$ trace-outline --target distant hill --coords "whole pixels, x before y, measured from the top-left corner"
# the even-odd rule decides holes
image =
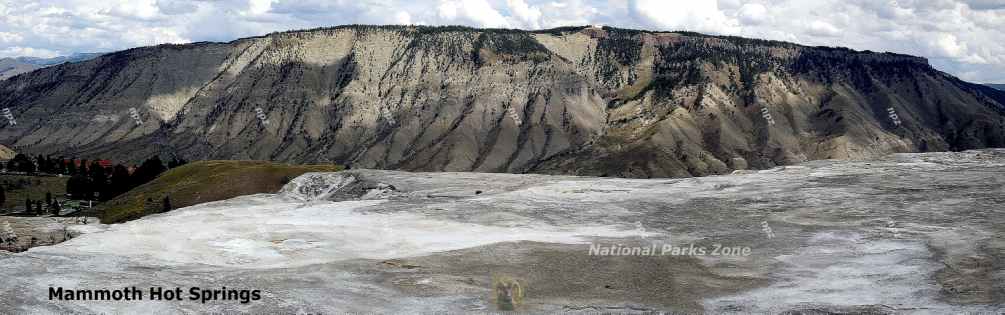
[[[1005,84],[984,84],[987,86],[1000,90],[1005,91]]]
[[[260,193],[273,193],[279,191],[282,186],[291,179],[308,172],[327,172],[340,171],[341,167],[334,165],[294,165],[261,161],[199,161],[171,169],[150,182],[140,186],[97,207],[103,223],[113,223],[133,220],[147,215],[161,212],[163,197],[169,196],[172,208],[179,208],[207,202],[222,200],[238,196]]]
[[[32,71],[41,67],[26,63],[21,62],[14,58],[0,58],[0,80],[3,80],[12,76],[23,73]]]
[[[0,58],[0,80],[2,80],[19,74],[29,72],[37,69],[69,62],[77,62],[89,60],[101,55],[101,53],[75,53],[68,56],[61,56],[50,58],[24,57],[4,58]]]

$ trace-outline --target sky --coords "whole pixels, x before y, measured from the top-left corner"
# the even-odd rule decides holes
[[[987,83],[1005,83],[1005,0],[594,0],[208,0],[0,0],[0,57],[25,56],[50,57],[78,52],[106,52],[163,43],[184,43],[198,41],[225,41],[277,31],[349,24],[467,25],[477,27],[536,29],[575,25],[601,25],[650,30],[683,30],[786,41],[809,45],[840,46],[861,50],[888,51],[926,57],[937,68],[969,81]]]

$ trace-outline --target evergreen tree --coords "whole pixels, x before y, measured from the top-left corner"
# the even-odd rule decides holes
[[[45,203],[47,206],[51,206],[53,201],[51,192],[46,192],[45,197]]]
[[[93,161],[90,165],[88,169],[88,179],[91,185],[90,190],[94,193],[98,193],[100,198],[105,198],[104,194],[107,190],[108,183],[108,179],[107,170],[103,167],[102,167],[98,161]],[[107,200],[106,198],[101,200]]]
[[[40,172],[44,172],[46,161],[44,157],[40,154],[35,157],[35,159],[36,171],[42,173]]]
[[[6,199],[6,195],[5,188],[2,186],[0,186],[0,208],[3,208],[4,204],[5,206]]]
[[[76,158],[72,158],[67,162],[66,169],[66,174],[69,175],[75,175],[77,171],[76,162],[75,164]]]
[[[77,172],[86,176],[87,174],[88,159],[81,159],[80,162],[80,164],[77,170]]]
[[[52,159],[48,156],[42,156],[42,161],[39,165],[39,171],[45,173],[52,173]]]
[[[152,180],[165,171],[166,168],[158,156],[153,156],[142,163],[136,170],[133,175],[133,187],[139,186]]]
[[[171,169],[184,165],[188,163],[185,159],[176,157],[175,157],[170,161],[168,163],[168,168]]]
[[[172,208],[170,201],[169,196],[165,196],[162,202],[162,212],[167,212],[171,210]]]
[[[45,213],[42,208],[42,202],[43,201],[39,200],[35,202],[36,207],[35,208],[35,215],[40,216],[44,214]]]
[[[127,168],[122,165],[115,165],[112,170],[112,173],[110,179],[110,184],[108,185],[107,194],[103,194],[103,199],[108,200],[126,192],[131,188],[131,179]]]
[[[71,198],[79,200],[84,199],[90,199],[91,193],[90,184],[88,178],[81,174],[74,174],[67,182],[67,186],[66,190],[68,194],[70,194]]]
[[[105,168],[96,160],[92,161],[88,168],[88,176],[93,179],[105,176],[106,172]]]
[[[29,173],[35,173],[35,165],[33,161],[26,155],[22,154],[18,154],[8,163],[9,167],[12,166],[13,170],[14,171]]]
[[[32,202],[30,198],[26,198],[25,205],[25,214],[31,214],[32,212]]]
[[[56,163],[56,167],[55,171],[59,174],[67,174],[67,168],[65,158],[61,155]]]

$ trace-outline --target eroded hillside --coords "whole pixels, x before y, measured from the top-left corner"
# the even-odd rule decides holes
[[[91,61],[47,68],[0,82],[0,107],[10,108],[18,123],[0,128],[0,142],[21,151],[137,160],[155,153],[178,154],[190,159],[263,159],[296,162],[335,162],[356,167],[440,171],[530,172],[639,177],[704,175],[818,159],[871,157],[894,152],[953,150],[1005,146],[1005,92],[961,81],[929,66],[923,58],[690,33],[664,33],[605,28],[570,27],[536,32],[448,27],[349,26],[272,34],[230,42],[146,47],[108,54]]]

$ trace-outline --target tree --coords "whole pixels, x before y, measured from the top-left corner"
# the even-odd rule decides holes
[[[19,153],[8,163],[8,167],[14,171],[29,173],[34,173],[35,169],[35,165],[32,161],[27,155]]]
[[[35,202],[36,206],[35,215],[41,216],[42,215],[45,213],[42,208],[42,202],[43,201],[39,200]]]
[[[4,208],[3,207],[6,201],[6,197],[5,188],[2,186],[0,186],[0,208]]]
[[[32,202],[30,198],[26,198],[25,205],[25,214],[31,214],[32,212],[32,207],[31,209],[32,203]]]
[[[72,158],[67,162],[66,169],[66,174],[68,175],[72,175],[76,174],[77,170],[76,163],[75,164],[76,158]]]
[[[52,204],[52,196],[51,192],[46,192],[45,197],[45,203],[47,206],[51,206]]]
[[[48,159],[42,155],[40,154],[36,156],[35,161],[36,168],[38,172],[47,172],[48,164]]]
[[[100,198],[104,198],[102,191],[103,192],[107,191],[108,177],[106,169],[97,161],[93,161],[90,165],[88,169],[88,179],[91,185],[89,190],[93,193],[98,193]]]
[[[132,187],[135,187],[151,181],[166,170],[166,168],[158,156],[153,156],[142,163],[136,170],[133,175],[133,183]]]
[[[170,161],[169,160],[167,168],[173,168],[184,165],[188,163],[188,161],[184,160],[186,159],[175,157]]]
[[[82,159],[81,158],[79,167],[76,171],[80,174],[87,175],[87,171],[88,161],[87,159]]]
[[[107,193],[102,194],[102,200],[108,200],[128,191],[131,187],[131,178],[128,169],[122,165],[115,165],[112,170],[112,173],[110,178],[110,182],[106,189]]]
[[[162,202],[162,212],[167,212],[171,210],[172,208],[170,201],[169,196],[165,196]]]
[[[60,156],[57,161],[55,167],[55,171],[59,174],[67,174],[67,167],[65,158],[62,156]]]
[[[67,181],[66,188],[67,193],[74,199],[90,199],[91,194],[90,185],[88,178],[81,174],[75,174]]]

